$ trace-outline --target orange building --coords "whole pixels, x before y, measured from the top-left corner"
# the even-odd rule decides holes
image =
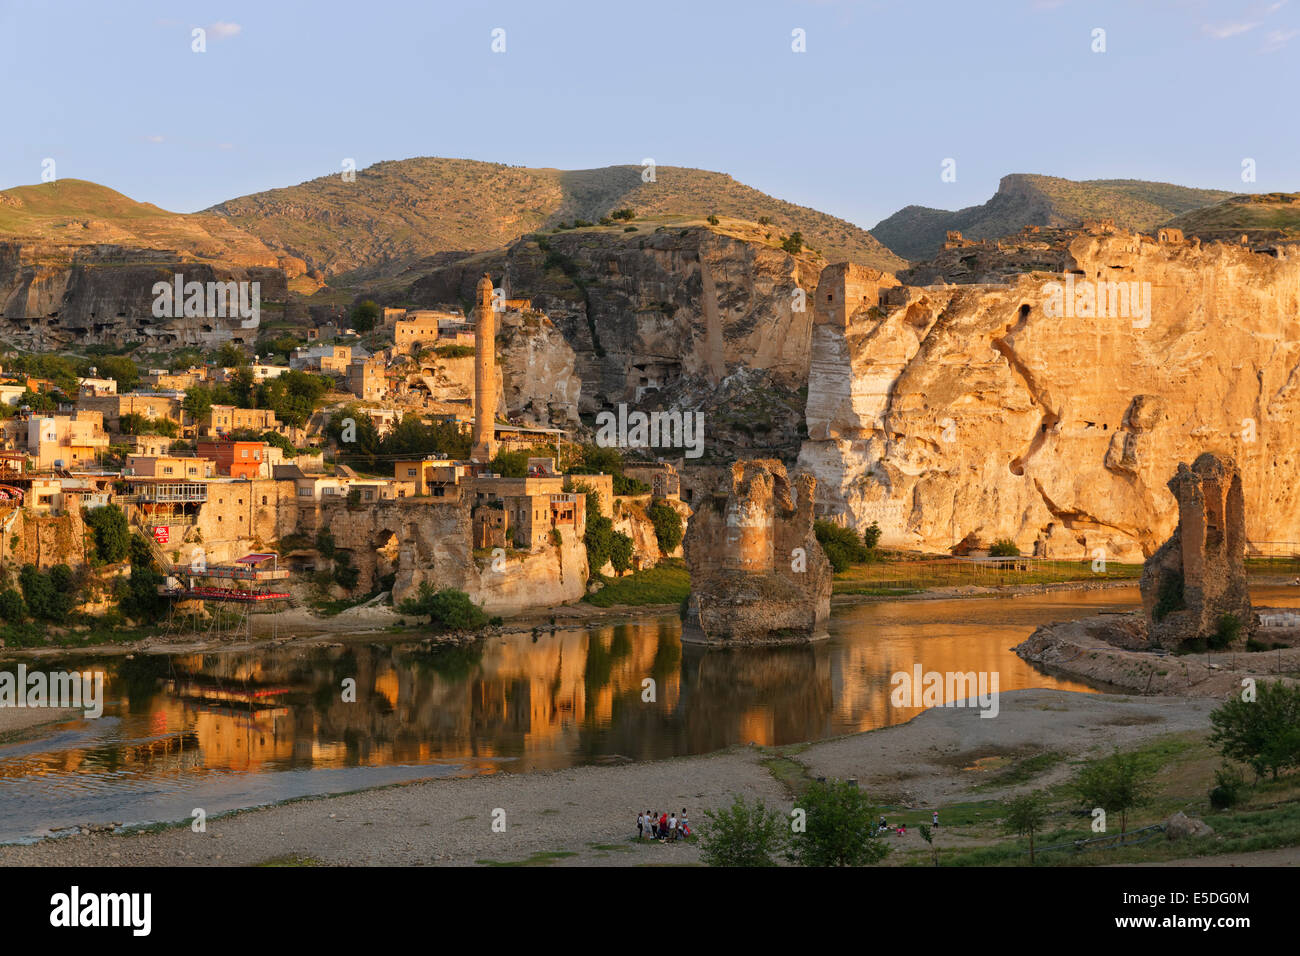
[[[218,475],[236,478],[247,478],[254,479],[259,477],[267,446],[265,442],[225,440],[216,441],[199,441],[196,446],[197,457],[213,459],[216,463]]]

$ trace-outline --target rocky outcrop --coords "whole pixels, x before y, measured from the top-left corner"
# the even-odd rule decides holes
[[[692,579],[682,640],[718,644],[757,644],[805,641],[824,635],[824,624],[829,614],[832,570],[813,532],[814,478],[799,474],[792,485],[780,461],[752,460],[734,463],[729,485],[698,505],[684,539],[685,559]]]
[[[284,314],[289,273],[269,254],[263,264],[197,260],[181,252],[110,245],[60,245],[45,243],[0,242],[0,335],[7,343],[35,350],[60,349],[72,344],[146,345],[158,348],[189,346],[211,347],[232,339],[251,344],[265,332],[259,326]],[[188,282],[259,282],[261,307],[258,326],[251,326],[239,317],[156,318],[153,314],[155,282],[172,282],[178,273]]]
[[[554,324],[543,312],[531,310],[509,310],[500,316],[497,332],[497,347],[504,392],[504,409],[508,416],[539,426],[570,427],[577,424],[582,382],[576,371],[576,355]]]
[[[574,382],[564,383],[570,350],[580,390],[576,405],[583,415],[616,408],[621,403],[639,409],[701,409],[705,415],[706,456],[726,460],[758,450],[794,458],[800,438],[801,389],[808,377],[814,290],[823,261],[813,254],[790,255],[760,233],[704,227],[670,228],[642,223],[636,231],[580,230],[524,239],[499,252],[468,258],[434,271],[411,286],[410,299],[427,306],[466,301],[483,270],[500,277],[507,294],[525,296],[555,324],[568,349],[547,349],[545,382],[548,406],[568,400]]]
[[[1168,485],[1178,506],[1178,524],[1169,540],[1145,563],[1140,583],[1150,642],[1159,646],[1175,646],[1185,641],[1198,639],[1212,641],[1229,636],[1220,623],[1229,615],[1237,632],[1232,635],[1243,645],[1254,622],[1244,563],[1245,531],[1242,480],[1234,461],[1207,453],[1198,457],[1191,467],[1182,463]]]
[[[1081,235],[1069,245],[1069,274],[1027,274],[1008,284],[893,288],[883,279],[860,288],[837,277],[840,288],[859,292],[852,306],[826,302],[835,292],[824,273],[817,297],[806,418],[809,435],[797,465],[818,478],[819,510],[860,529],[877,520],[885,545],[945,551],[965,539],[987,543],[1010,537],[1028,554],[1132,560],[1150,555],[1172,531],[1178,515],[1164,486],[1172,462],[1190,460],[1206,448],[1231,455],[1241,464],[1248,539],[1269,541],[1300,540],[1300,471],[1291,424],[1300,412],[1300,255],[1263,256],[1240,246],[1175,242],[1125,235]]]

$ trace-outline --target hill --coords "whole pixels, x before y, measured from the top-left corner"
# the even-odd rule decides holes
[[[247,265],[276,266],[279,257],[263,243],[223,217],[207,214],[178,214],[134,200],[107,187],[78,179],[63,179],[50,183],[22,186],[0,191],[0,241],[39,242],[70,246],[115,245],[143,249],[175,250],[198,258],[227,261]]]
[[[911,260],[930,258],[941,249],[947,230],[960,230],[966,238],[998,238],[1018,233],[1026,225],[1056,227],[1076,225],[1084,220],[1111,218],[1118,227],[1147,232],[1186,212],[1215,203],[1230,196],[1229,192],[1188,188],[1171,184],[1129,180],[1102,180],[1080,181],[1030,174],[1011,174],[1002,178],[997,193],[986,203],[953,212],[911,205],[879,222],[870,233],[896,254]]]
[[[1270,193],[1233,196],[1221,202],[1185,213],[1169,221],[1167,225],[1181,229],[1185,235],[1198,237],[1206,241],[1220,240],[1235,241],[1244,233],[1254,241],[1280,239],[1300,239],[1300,193]]]
[[[659,166],[653,183],[643,182],[640,166],[617,166],[583,170],[535,169],[469,160],[426,157],[378,163],[356,173],[355,182],[346,182],[337,174],[228,201],[205,211],[222,216],[270,246],[300,258],[325,275],[356,273],[358,277],[394,276],[415,261],[449,251],[469,252],[498,248],[529,232],[579,220],[597,222],[615,209],[631,208],[640,216],[724,216],[753,221],[766,218],[775,233],[802,232],[805,242],[833,262],[848,259],[891,271],[906,265],[864,230],[844,220],[768,196],[721,173],[681,167]]]

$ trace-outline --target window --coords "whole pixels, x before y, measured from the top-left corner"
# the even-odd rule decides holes
[[[249,450],[246,448],[241,450],[241,454],[242,458],[247,459],[249,456]]]
[[[267,505],[268,501],[267,496],[263,495],[261,498],[261,503],[263,506]]]
[[[163,466],[163,475],[169,475],[173,474],[173,466]]]
[[[407,473],[408,477],[416,477],[416,469],[412,468],[408,468]]]
[[[300,487],[298,490],[298,497],[312,497],[313,493],[312,489],[309,487]]]

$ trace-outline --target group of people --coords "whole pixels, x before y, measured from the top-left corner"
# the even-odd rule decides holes
[[[647,838],[670,842],[691,836],[692,832],[688,821],[686,808],[682,809],[680,819],[676,813],[647,811],[638,814],[637,821],[638,841]]]
[[[883,834],[888,832],[891,828],[887,822],[886,818],[882,815],[880,818],[877,830],[877,834]],[[905,823],[901,823],[893,828],[897,836],[904,837],[907,835],[907,827]],[[939,818],[938,811],[932,811],[932,827],[937,829],[939,826]]]

